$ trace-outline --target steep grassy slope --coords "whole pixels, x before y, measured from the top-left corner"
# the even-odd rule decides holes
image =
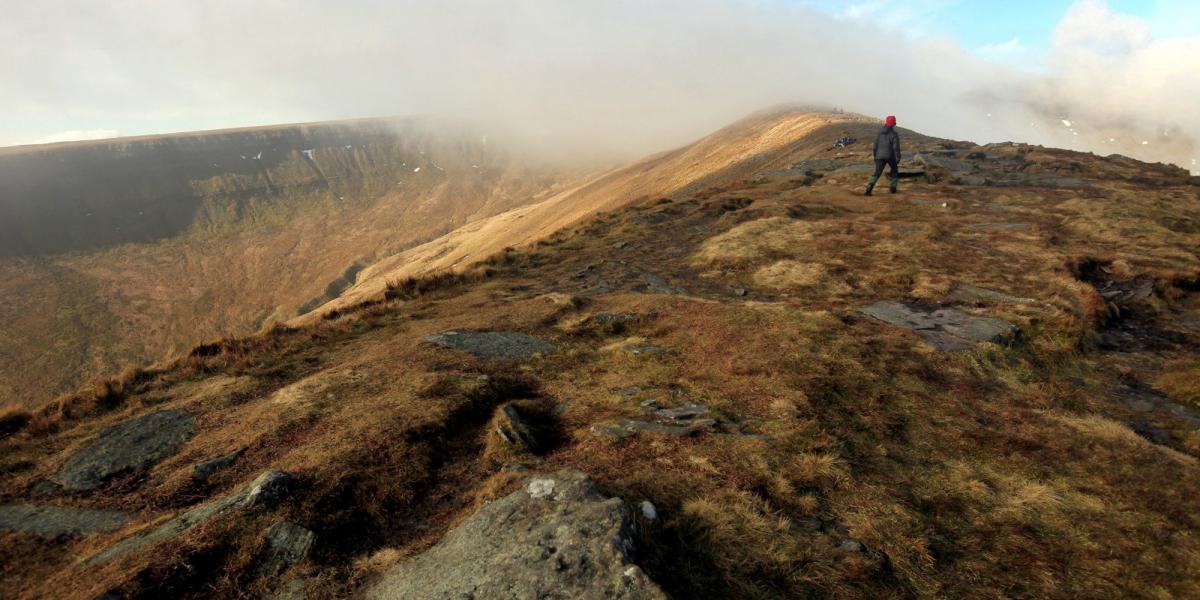
[[[523,209],[500,214],[369,266],[363,272],[358,284],[324,309],[349,305],[381,292],[387,281],[448,268],[495,253],[506,247],[525,245],[597,213],[647,199],[686,193],[707,186],[725,184],[743,178],[756,171],[783,168],[802,158],[826,149],[844,130],[853,129],[864,135],[875,126],[868,120],[856,115],[811,112],[789,108],[778,108],[757,113],[687,146],[647,158],[604,174],[586,183]],[[822,127],[830,130],[818,135],[810,135]]]
[[[500,252],[458,274],[399,282],[377,297],[295,328],[203,346],[162,369],[135,373],[29,415],[10,414],[0,449],[0,504],[31,503],[137,511],[121,530],[48,542],[26,533],[0,533],[0,574],[11,597],[245,597],[273,591],[294,580],[312,598],[353,597],[389,566],[427,548],[484,502],[514,488],[525,470],[582,469],[628,502],[653,501],[660,518],[641,522],[637,561],[673,597],[1185,598],[1200,595],[1200,414],[1191,377],[1200,358],[1200,187],[1180,169],[1035,147],[963,144],[908,136],[909,151],[972,164],[970,176],[928,167],[926,177],[904,181],[901,194],[862,198],[864,149],[824,150],[844,127],[860,138],[874,126],[832,123],[791,140],[815,151],[781,167],[749,158],[725,167],[726,180],[598,213],[529,247]],[[196,436],[144,472],[119,475],[91,494],[69,494],[45,482],[105,426],[163,409],[181,409],[196,417]],[[295,473],[303,482],[274,509],[231,513],[164,543],[91,567],[78,562],[174,514],[238,488],[268,467]],[[938,352],[916,333],[865,317],[859,309],[883,299],[1013,322],[1021,335],[957,352]],[[427,335],[450,331],[515,330],[555,343],[549,354],[518,361],[479,358],[423,342]],[[260,574],[268,528],[282,518],[310,528],[317,540],[307,558],[283,573]],[[621,433],[623,419],[644,419],[648,400],[670,408],[702,403],[717,422],[684,436],[660,428]],[[547,444],[538,455],[515,451],[494,434],[497,409],[510,401],[539,416]],[[245,447],[232,464],[201,484],[191,478],[193,464]]]
[[[0,364],[0,400],[32,404],[68,390],[94,375],[118,368],[119,360],[142,362],[179,352],[208,335],[246,334],[327,301],[351,283],[359,267],[470,222],[534,201],[575,177],[568,169],[538,165],[498,142],[450,123],[424,119],[386,119],[263,128],[10,149],[0,152],[0,292],[1,353],[12,359]]]

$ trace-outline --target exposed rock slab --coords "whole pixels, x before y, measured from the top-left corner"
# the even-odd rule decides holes
[[[87,509],[53,506],[9,505],[0,507],[0,529],[30,533],[48,538],[114,531],[124,525],[130,518],[128,514],[120,511]]]
[[[267,535],[267,557],[259,569],[260,573],[266,574],[279,572],[304,559],[315,541],[316,535],[311,530],[289,521],[280,521],[269,529]]]
[[[192,478],[197,481],[203,482],[217,472],[231,465],[247,448],[241,448],[226,455],[222,456],[194,465],[192,474]]]
[[[84,564],[89,565],[107,562],[131,551],[168,540],[233,510],[272,505],[284,495],[294,482],[294,476],[280,471],[270,470],[263,473],[248,485],[234,493],[198,506],[156,527],[141,531],[99,552],[87,560]]]
[[[470,353],[483,358],[523,359],[539,354],[546,354],[554,351],[557,346],[542,339],[519,332],[504,331],[465,332],[451,331],[426,337],[424,341],[440,346]]]
[[[954,308],[944,308],[928,311],[897,302],[881,301],[859,310],[863,314],[892,325],[915,331],[936,348],[945,351],[955,351],[968,349],[978,342],[992,342],[1001,343],[1012,339],[1020,332],[1015,325],[999,319],[975,316]]]
[[[126,472],[142,470],[157,461],[173,453],[197,432],[191,415],[181,410],[165,410],[129,419],[109,427],[99,433],[94,443],[73,455],[55,477],[55,481],[70,491],[84,491],[98,487],[111,477]]]
[[[368,599],[424,598],[429,599],[491,598],[586,599],[666,599],[665,593],[629,560],[633,547],[633,517],[620,498],[605,498],[587,476],[576,471],[561,471],[552,475],[531,477],[522,489],[487,505],[450,532],[432,549],[391,569],[367,594]]]

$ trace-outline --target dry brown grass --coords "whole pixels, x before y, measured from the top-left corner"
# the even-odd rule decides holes
[[[1162,346],[1131,363],[1102,350],[1098,291],[1069,267],[1077,257],[1105,256],[1115,277],[1174,281],[1195,266],[1180,240],[1144,223],[1192,206],[1112,184],[1107,201],[1054,190],[912,185],[913,197],[961,195],[951,208],[861,198],[858,187],[821,180],[810,187],[738,184],[736,206],[718,211],[727,190],[613,213],[531,249],[507,251],[485,262],[493,276],[461,282],[449,276],[395,286],[407,297],[365,307],[310,326],[208,345],[143,385],[131,385],[120,410],[101,412],[47,435],[5,437],[0,478],[13,499],[35,486],[101,427],[151,407],[183,408],[196,415],[199,434],[136,481],[117,481],[86,499],[90,506],[137,508],[142,524],[242,484],[267,467],[302,475],[303,487],[270,516],[231,516],[195,535],[83,579],[66,564],[120,535],[69,541],[49,552],[16,538],[0,554],[18,596],[94,596],[113,588],[133,596],[178,591],[183,597],[257,595],[293,576],[303,576],[311,598],[353,596],[388,566],[423,551],[484,502],[512,490],[523,477],[511,463],[526,463],[534,471],[581,468],[628,502],[653,501],[661,519],[641,523],[638,563],[674,597],[1026,597],[1030,598],[1191,597],[1199,596],[1200,531],[1200,435],[1171,421],[1151,423],[1171,430],[1167,446],[1136,432],[1139,420],[1171,415],[1130,413],[1112,390],[1139,382],[1186,386],[1196,355],[1192,345]],[[1010,320],[1023,328],[1023,341],[950,354],[935,352],[916,335],[861,318],[856,309],[878,299],[942,303],[954,280],[1034,299],[1033,303],[971,302],[963,310]],[[703,402],[721,422],[723,431],[689,438],[641,434],[619,441],[592,434],[593,425],[646,416],[641,401],[651,398],[668,405]],[[558,351],[520,363],[494,362],[420,343],[426,335],[451,330],[521,330],[559,343]],[[272,581],[244,577],[273,518],[287,518],[318,532],[314,556]],[[542,453],[514,452],[491,434],[497,408],[512,401],[537,418],[558,440]],[[759,270],[788,261],[825,267],[815,285],[791,283],[736,297],[725,281],[750,281]],[[1160,327],[1197,308],[1187,284],[1167,287],[1141,310]],[[1116,211],[1137,242],[1060,225],[1085,210]],[[186,476],[192,464],[244,446],[244,454],[205,488],[191,487]],[[689,289],[688,295],[644,294],[641,272],[655,272]],[[617,288],[579,303],[580,274]],[[1036,230],[978,229],[971,225],[1000,218],[1034,223]],[[588,323],[598,312],[640,315],[617,329]],[[632,355],[623,349],[646,342],[668,349],[663,355]],[[1106,322],[1140,334],[1136,319]],[[192,575],[163,565],[196,563]],[[613,249],[617,239],[638,244],[626,252]]]

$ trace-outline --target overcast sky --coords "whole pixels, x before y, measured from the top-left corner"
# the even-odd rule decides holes
[[[64,2],[60,0],[5,0],[0,27],[0,145],[379,115],[440,114],[501,121],[542,142],[629,156],[678,144],[760,107],[787,101],[822,103],[874,115],[896,114],[904,125],[935,135],[980,141],[1018,140],[1134,154],[1191,166],[1200,129],[1200,2],[1038,0],[987,2],[936,0],[841,2],[822,0],[347,0],[342,2],[242,0]]]

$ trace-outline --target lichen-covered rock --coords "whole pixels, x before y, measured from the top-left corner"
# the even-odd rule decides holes
[[[173,453],[196,433],[193,417],[182,410],[166,410],[129,419],[109,427],[99,433],[94,443],[73,455],[55,477],[56,482],[66,489],[73,491],[85,491],[98,487],[111,477],[125,472],[138,471]]]
[[[446,535],[444,539],[428,551],[391,569],[366,595],[374,599],[424,598],[433,599],[465,598],[616,599],[665,599],[663,591],[631,562],[633,522],[632,515],[619,498],[605,498],[588,477],[576,471],[562,471],[555,474],[531,477],[523,488],[484,507]]]
[[[914,330],[936,348],[945,351],[954,351],[968,349],[978,342],[1005,342],[1015,337],[1020,332],[1015,325],[999,319],[975,316],[954,308],[944,308],[928,311],[897,302],[881,301],[860,310],[863,314],[892,325]]]
[[[546,354],[555,350],[555,346],[547,341],[520,332],[504,331],[478,332],[463,332],[451,331],[426,337],[426,342],[452,349],[469,352],[483,358],[524,359],[539,354]]]

